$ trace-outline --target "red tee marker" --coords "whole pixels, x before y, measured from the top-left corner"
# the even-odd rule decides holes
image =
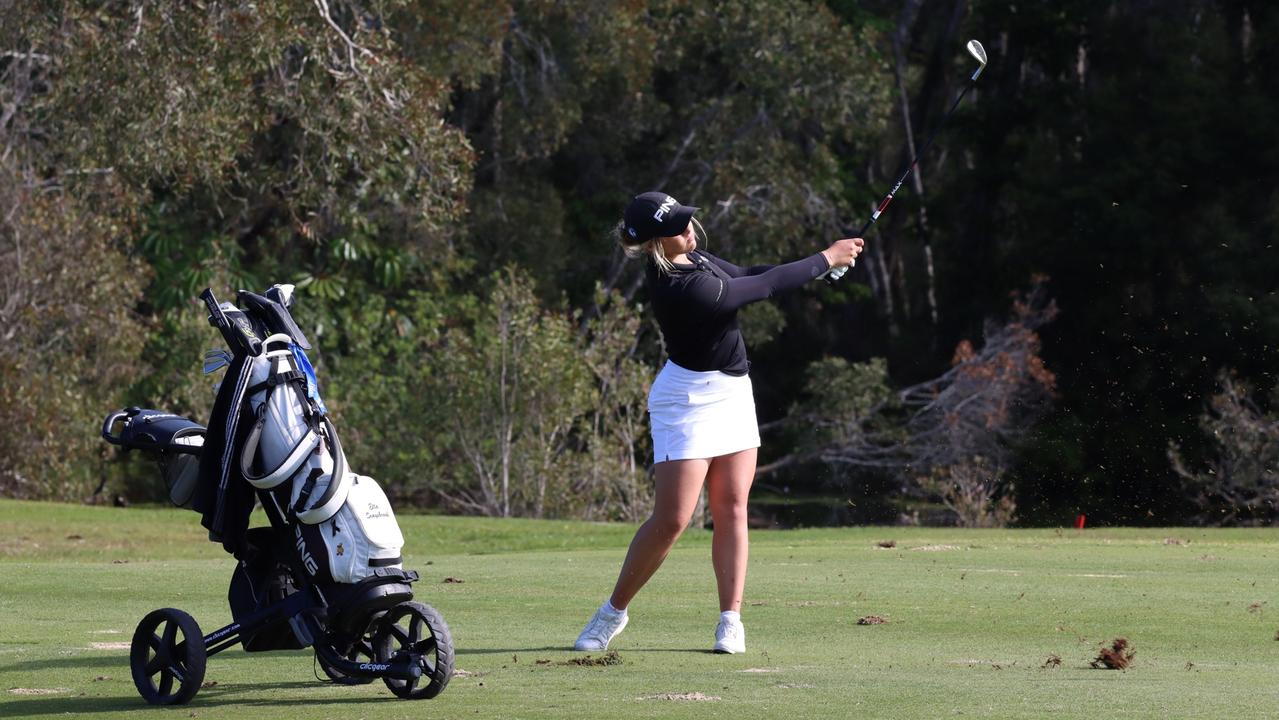
[[[1086,517],[1083,513],[1076,516],[1074,525],[1076,529],[1083,529],[1086,521]]]

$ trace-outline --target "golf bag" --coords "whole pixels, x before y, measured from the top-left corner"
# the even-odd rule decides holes
[[[236,305],[217,301],[209,289],[202,293],[211,321],[230,348],[206,353],[205,374],[225,368],[208,426],[169,413],[133,407],[108,415],[101,432],[108,442],[155,457],[173,504],[199,512],[211,540],[219,543],[238,560],[227,592],[233,623],[205,636],[188,613],[169,608],[153,612],[140,623],[130,652],[134,681],[141,695],[152,704],[188,703],[201,686],[206,658],[238,643],[250,652],[314,647],[319,666],[334,683],[361,684],[380,678],[400,698],[430,698],[442,691],[451,676],[454,650],[446,622],[432,607],[413,601],[412,584],[419,574],[403,569],[401,551],[404,540],[386,495],[374,479],[351,471],[306,352],[311,347],[289,313],[292,286],[275,286],[264,295],[239,291]],[[249,529],[251,513],[260,505],[270,525]]]

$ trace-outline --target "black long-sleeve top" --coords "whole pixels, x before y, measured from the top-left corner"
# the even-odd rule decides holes
[[[686,255],[691,263],[674,265],[674,271],[668,274],[658,271],[654,264],[649,263],[647,280],[655,315],[663,334],[669,358],[678,365],[693,371],[719,371],[736,376],[746,375],[750,367],[737,318],[738,309],[749,303],[770,298],[779,292],[796,288],[824,273],[830,266],[821,253],[793,262],[776,266],[765,265],[742,268],[703,251],[696,250]]]

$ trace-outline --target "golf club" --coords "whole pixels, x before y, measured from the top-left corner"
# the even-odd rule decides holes
[[[979,66],[972,75],[968,83],[943,118],[930,135],[924,146],[910,162],[891,189],[878,205],[868,220],[854,237],[863,237],[892,200],[895,194],[917,165],[919,157],[924,155],[930,147],[938,133],[955,110],[964,97],[971,89],[987,64],[987,55],[981,43],[975,39],[967,42],[966,50],[979,62]],[[829,269],[825,276],[828,284],[838,280],[855,264],[855,260],[849,266]]]

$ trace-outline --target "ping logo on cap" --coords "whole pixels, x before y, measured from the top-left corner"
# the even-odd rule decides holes
[[[677,202],[672,196],[666,196],[664,200],[653,215],[654,219],[659,222],[662,222],[665,214],[675,206]]]

